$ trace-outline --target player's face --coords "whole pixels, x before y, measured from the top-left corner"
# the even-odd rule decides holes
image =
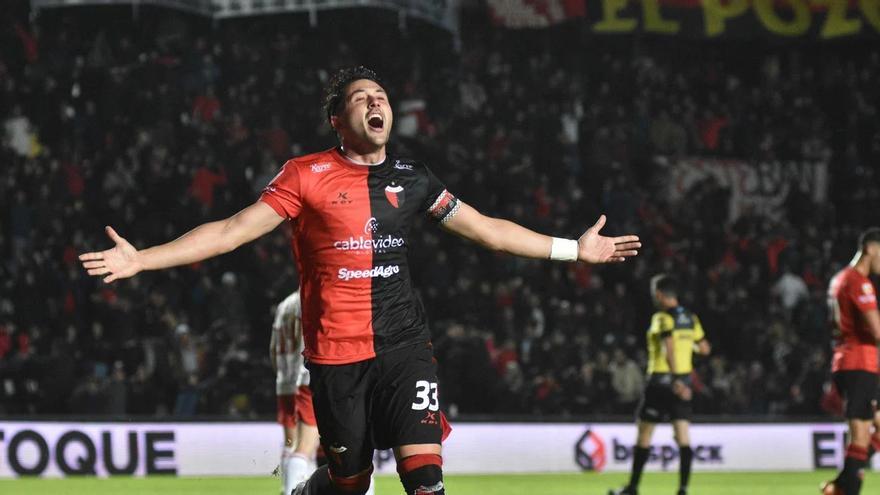
[[[385,146],[389,139],[393,120],[393,114],[386,93],[380,85],[373,81],[364,79],[351,82],[346,89],[344,108],[336,115],[331,118],[331,123],[342,140],[344,146],[363,152],[367,152],[377,150]]]
[[[871,274],[876,275],[880,275],[880,243],[872,243],[867,244],[867,253],[869,254],[871,261],[870,268]]]

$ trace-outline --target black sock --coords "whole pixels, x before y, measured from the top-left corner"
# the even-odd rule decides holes
[[[414,493],[436,495],[445,495],[445,488],[442,481],[442,467],[436,464],[428,464],[400,474],[400,479],[407,495],[414,495]]]
[[[636,446],[634,449],[633,462],[630,480],[628,485],[630,488],[637,489],[641,476],[649,456],[649,448]]]
[[[690,477],[693,455],[693,451],[689,445],[685,446],[681,446],[679,450],[680,463],[679,470],[680,477],[679,488],[681,490],[686,490],[688,486]]]
[[[324,465],[316,469],[311,475],[307,481],[307,485],[303,495],[336,495],[336,491],[331,482],[329,475],[328,466]]]
[[[858,495],[860,492],[864,470],[867,464],[868,456],[868,450],[851,444],[847,449],[843,470],[841,472],[836,481],[837,485],[847,495]]]

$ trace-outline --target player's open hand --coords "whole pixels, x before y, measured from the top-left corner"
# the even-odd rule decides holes
[[[90,276],[104,276],[103,281],[107,283],[120,279],[133,276],[142,270],[138,251],[127,241],[116,233],[111,227],[107,226],[105,230],[110,239],[115,243],[115,247],[101,252],[92,252],[83,254],[78,257]]]
[[[692,391],[690,387],[681,380],[676,379],[673,382],[672,386],[674,394],[684,401],[690,401],[692,397]]]
[[[623,262],[629,257],[638,255],[637,249],[641,246],[638,236],[630,235],[615,237],[609,237],[603,236],[599,233],[606,221],[605,215],[601,215],[595,224],[586,231],[578,240],[578,261],[582,261],[595,264],[600,263],[608,263]]]

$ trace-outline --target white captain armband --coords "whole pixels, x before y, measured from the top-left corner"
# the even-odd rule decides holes
[[[578,243],[576,240],[553,237],[551,247],[550,258],[552,260],[576,262],[578,258]]]

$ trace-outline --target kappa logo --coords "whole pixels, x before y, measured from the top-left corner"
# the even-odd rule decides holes
[[[312,173],[320,173],[328,171],[331,167],[331,163],[314,163],[310,166]]]
[[[404,202],[404,188],[392,182],[390,186],[386,186],[385,191],[385,195],[391,205],[395,208],[399,208]]]
[[[411,164],[401,163],[400,160],[395,160],[394,168],[396,169],[403,170],[411,171],[413,170],[413,166]]]

